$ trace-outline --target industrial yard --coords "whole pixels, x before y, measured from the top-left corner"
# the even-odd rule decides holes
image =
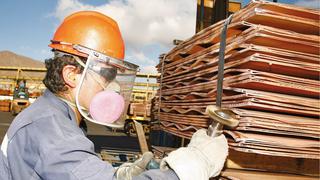
[[[69,21],[76,27],[82,23],[89,27],[92,21],[71,21],[81,16],[89,19],[93,17],[110,18],[102,14],[92,11],[77,12],[61,23],[50,45],[55,55],[51,62],[65,58],[71,58],[72,62],[62,67],[53,77],[61,76],[62,83],[57,80],[46,80],[56,64],[49,65],[49,59],[45,63],[8,50],[0,50],[0,139],[5,165],[10,169],[9,145],[19,133],[20,127],[23,131],[38,118],[27,119],[23,116],[21,122],[14,124],[15,136],[7,132],[14,119],[22,113],[34,113],[32,108],[37,105],[47,113],[52,113],[44,107],[52,107],[52,112],[64,112],[53,116],[53,129],[46,127],[50,136],[52,132],[72,141],[64,145],[72,152],[81,153],[74,158],[90,155],[100,159],[88,163],[88,168],[104,162],[120,169],[133,167],[150,151],[154,156],[135,175],[143,174],[151,169],[165,177],[186,180],[197,175],[212,180],[240,179],[245,180],[265,179],[286,180],[317,180],[320,176],[320,30],[320,8],[301,7],[299,3],[257,0],[244,3],[244,1],[232,1],[198,0],[196,6],[195,34],[184,39],[172,39],[173,45],[169,50],[158,55],[157,63],[154,67],[157,72],[139,72],[138,65],[124,60],[124,46],[119,45],[121,50],[115,49],[121,55],[107,54],[110,49],[95,49],[82,44],[89,40],[77,43],[64,42],[58,38],[69,40],[70,36],[60,32],[67,31]],[[54,138],[47,140],[28,140],[30,134],[39,132],[48,135],[39,128],[22,136],[23,141],[38,142],[30,147],[41,146],[41,142],[54,150],[58,149]],[[44,105],[33,104],[48,97],[48,91],[55,99]],[[50,84],[56,83],[66,89],[51,93]],[[164,158],[166,162],[167,170],[173,174],[163,174],[160,163]],[[11,153],[25,153],[29,156],[30,151],[24,150],[29,144]],[[131,179],[132,174],[118,175],[122,179]],[[59,154],[60,163],[64,163],[64,152]],[[117,23],[111,25],[116,29],[106,33],[119,31]],[[119,41],[123,44],[121,33],[115,33]],[[53,168],[53,174],[60,178],[60,172]],[[15,168],[13,176],[20,177],[19,172]],[[71,121],[58,124],[64,117]],[[218,142],[218,137],[224,137],[225,149],[222,141]],[[41,150],[46,148],[41,147],[35,149],[36,155]],[[89,150],[84,145],[90,146],[91,141],[94,148]],[[80,142],[73,147],[73,138]],[[220,163],[221,169],[217,170],[213,168]],[[11,156],[11,163],[20,162],[16,160]],[[132,169],[125,169],[126,173],[137,170]],[[97,83],[86,86],[84,82]],[[222,163],[217,160],[225,155]],[[209,166],[209,170],[197,169]],[[91,95],[95,88],[100,90]],[[99,41],[104,38],[89,39]],[[67,174],[72,171],[61,170]],[[115,103],[105,102],[112,99]],[[115,23],[108,18],[108,23]],[[186,172],[191,167],[194,171]],[[40,172],[37,177],[42,180]],[[104,96],[96,96],[105,92]],[[205,134],[198,135],[203,130]],[[94,101],[99,102],[95,107]],[[98,26],[104,23],[99,21]]]

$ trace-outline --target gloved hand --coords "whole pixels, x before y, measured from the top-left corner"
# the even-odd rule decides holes
[[[147,152],[143,154],[141,158],[137,160],[133,163],[125,163],[120,166],[116,171],[116,176],[117,180],[131,180],[132,178],[132,177],[136,176],[145,171],[148,164],[154,157],[154,156],[152,152]]]
[[[228,154],[228,146],[226,138],[223,134],[219,136],[214,138],[208,136],[205,129],[201,129],[194,133],[190,142],[187,147],[183,147],[176,150],[170,153],[167,157],[163,159],[160,165],[160,169],[164,170],[168,169],[168,165],[172,169],[173,169],[180,179],[181,180],[195,180],[193,179],[202,180],[207,180],[211,177],[214,177],[218,175],[222,169],[225,161]]]

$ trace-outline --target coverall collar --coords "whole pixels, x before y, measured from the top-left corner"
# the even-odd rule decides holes
[[[75,113],[68,104],[60,99],[54,94],[50,91],[51,90],[46,89],[43,95],[43,97],[47,99],[58,109],[70,118],[73,122],[77,124],[76,116]]]

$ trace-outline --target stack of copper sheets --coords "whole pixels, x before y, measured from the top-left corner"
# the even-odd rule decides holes
[[[233,15],[233,20],[228,27],[226,42],[222,106],[233,110],[240,122],[238,127],[232,130],[225,130],[229,143],[230,149],[241,152],[295,158],[320,159],[320,124],[319,120],[320,104],[319,98],[320,94],[319,78],[320,68],[320,55],[319,22],[320,14],[319,10],[307,9],[295,6],[255,0],[246,7]],[[200,128],[207,128],[211,121],[205,113],[206,105],[215,105],[218,64],[218,58],[221,30],[225,22],[221,21],[205,29],[177,46],[164,56],[157,67],[162,76],[158,80],[161,86],[158,92],[159,98],[154,110],[164,130],[181,137],[190,138],[195,131]]]

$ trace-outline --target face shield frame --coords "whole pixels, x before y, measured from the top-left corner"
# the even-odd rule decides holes
[[[84,63],[78,58],[76,58],[77,61],[81,61],[77,63],[80,63],[84,68],[84,69],[80,78],[80,82],[77,88],[76,93],[76,99],[75,97],[76,105],[81,115],[86,119],[94,123],[106,126],[113,128],[123,128],[124,126],[124,119],[127,115],[127,111],[130,101],[131,94],[134,84],[134,80],[139,69],[139,66],[129,62],[122,60],[116,59],[101,53],[89,48],[79,45],[72,45],[73,48],[79,52],[87,55],[87,59],[85,63]],[[126,95],[121,94],[124,98],[126,101],[125,108],[121,115],[119,119],[112,123],[102,122],[97,121],[92,118],[88,112],[90,112],[82,106],[81,107],[79,99],[81,87],[83,86],[83,83],[88,70],[92,70],[95,72],[100,69],[94,69],[90,66],[90,62],[94,62],[92,61],[99,61],[99,62],[115,68],[121,72],[127,72],[125,71],[131,72],[133,73],[129,76],[134,76],[133,79],[132,85],[130,90],[126,89]],[[59,43],[64,43],[65,45],[64,41]],[[118,74],[114,75],[118,77]],[[120,121],[120,124],[116,123]],[[88,111],[86,112],[83,111]]]
[[[116,59],[91,49],[80,45],[73,45],[73,48],[78,51],[80,52],[88,55],[88,59],[93,57],[96,59],[101,60],[102,63],[106,63],[106,64],[117,68],[123,70],[128,70],[137,71],[139,67],[139,66],[129,62],[122,60]]]

